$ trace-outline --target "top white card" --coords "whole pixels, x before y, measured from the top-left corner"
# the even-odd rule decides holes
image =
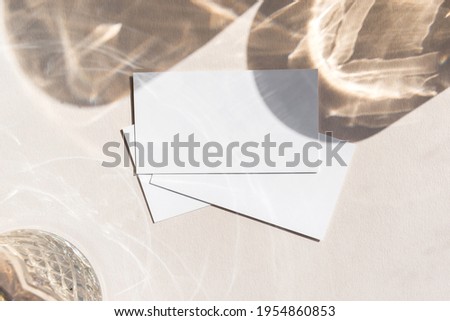
[[[325,159],[325,146],[318,138],[318,109],[317,70],[266,70],[262,71],[233,71],[134,73],[134,83],[135,135],[141,157],[135,161],[137,174],[260,173],[318,173],[320,166],[319,159]]]

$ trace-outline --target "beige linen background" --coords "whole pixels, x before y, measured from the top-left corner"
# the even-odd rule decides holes
[[[450,91],[441,93],[437,103],[421,106],[378,134],[358,143],[347,177],[326,236],[322,242],[316,242],[217,208],[210,207],[156,224],[152,223],[137,181],[130,168],[103,168],[100,163],[106,158],[102,153],[102,145],[109,141],[122,142],[120,129],[131,124],[130,100],[127,96],[106,106],[81,108],[55,100],[36,87],[19,66],[8,41],[7,31],[1,26],[0,79],[0,232],[20,228],[38,228],[53,232],[66,238],[78,247],[92,263],[101,281],[105,300],[154,300],[158,299],[199,300],[331,300],[450,299]],[[258,3],[192,53],[171,68],[175,70],[215,69],[246,69],[246,45],[250,27],[257,9]]]

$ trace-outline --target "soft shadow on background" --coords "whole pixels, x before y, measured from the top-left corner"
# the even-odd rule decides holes
[[[113,0],[50,0],[46,1],[26,0],[6,0],[4,4],[5,8],[5,20],[12,46],[23,70],[37,86],[58,100],[74,105],[89,106],[107,104],[129,94],[129,77],[133,71],[143,70],[150,71],[164,71],[183,59],[206,43],[232,22],[256,1],[246,0],[237,2],[229,0],[205,1],[177,1]]]
[[[254,69],[319,68],[319,78],[320,132],[332,131],[335,138],[356,141],[366,138],[380,131],[442,91],[450,85],[449,55],[450,51],[450,0],[440,0],[396,1],[388,0],[346,1],[342,0],[296,1],[264,1],[254,22],[248,43],[248,68]]]

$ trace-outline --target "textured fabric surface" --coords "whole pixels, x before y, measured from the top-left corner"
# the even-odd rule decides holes
[[[119,131],[131,123],[130,101],[125,92],[123,97],[101,107],[80,108],[40,89],[19,63],[5,24],[0,24],[0,81],[0,131],[2,138],[0,149],[0,232],[21,228],[40,228],[60,235],[81,250],[92,264],[99,277],[105,300],[195,299],[281,299],[450,299],[450,170],[448,166],[450,159],[450,93],[443,91],[434,104],[422,105],[376,135],[358,143],[341,195],[325,239],[318,243],[220,209],[210,207],[157,224],[152,223],[137,181],[130,168],[102,168],[102,145],[109,141],[123,142]],[[248,67],[248,38],[258,7],[253,7],[232,21],[215,36],[171,67],[178,70],[244,69]]]

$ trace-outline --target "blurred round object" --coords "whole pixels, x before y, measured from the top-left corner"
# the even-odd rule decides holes
[[[70,243],[54,234],[36,230],[18,230],[11,232],[0,234],[0,300],[60,300],[85,301],[102,300],[102,295],[98,279],[91,265],[81,252]]]
[[[287,1],[268,2],[263,3],[253,25],[248,44],[248,64],[251,69],[295,68],[302,69],[319,69],[319,120],[321,132],[331,131],[334,137],[352,141],[364,139],[383,129],[450,86],[450,0],[420,0],[414,1],[392,0],[321,0]]]
[[[169,68],[202,46],[249,7],[255,0],[246,0],[238,3],[228,0],[202,1],[195,0],[191,1],[97,0],[4,0],[4,16],[12,50],[14,51],[23,70],[37,86],[53,97],[62,102],[82,106],[104,105],[130,93],[130,77],[133,71],[162,71]]]

